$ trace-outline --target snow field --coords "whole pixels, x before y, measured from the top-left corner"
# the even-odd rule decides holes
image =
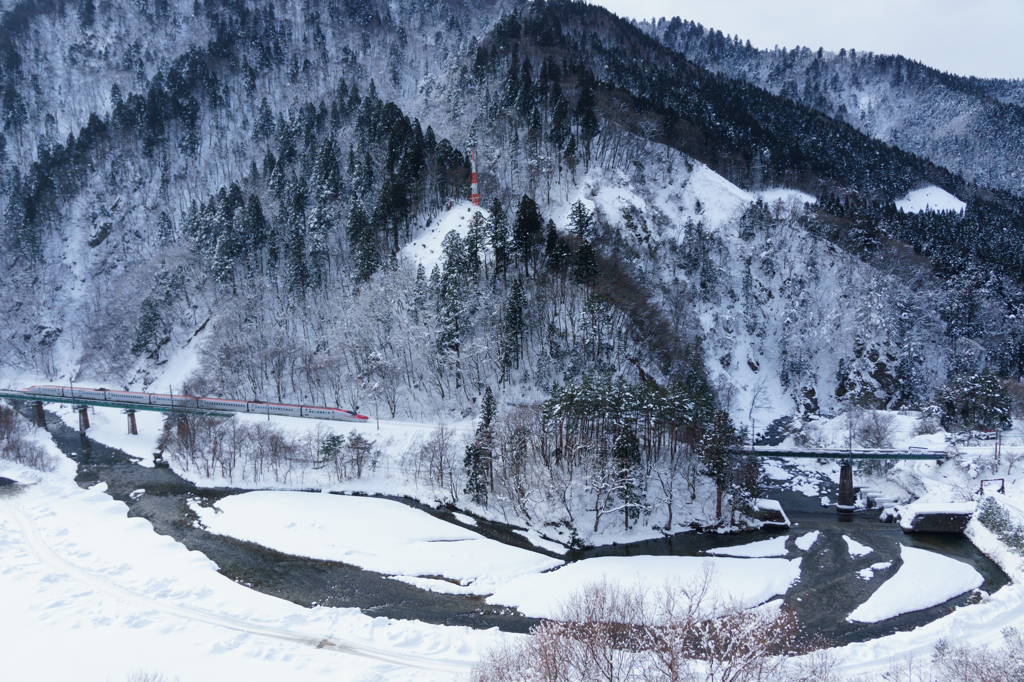
[[[897,208],[906,213],[937,212],[950,211],[963,212],[966,207],[966,203],[941,188],[934,186],[930,186],[909,192],[906,196],[895,202]]]
[[[117,408],[102,407],[89,410],[90,427],[87,432],[88,437],[108,446],[119,449],[131,456],[137,458],[141,466],[152,467],[157,446],[163,427],[164,413],[144,410],[139,410],[135,412],[138,435],[132,435],[128,433],[127,417],[125,411]],[[68,405],[57,403],[47,403],[45,409],[55,412],[71,428],[78,429],[78,414]]]
[[[465,239],[469,231],[471,221],[474,214],[480,214],[485,221],[490,217],[490,212],[467,201],[453,203],[452,209],[440,213],[431,224],[422,230],[418,236],[402,248],[401,255],[415,263],[423,265],[428,278],[433,267],[442,265],[442,244],[445,237],[452,230],[456,231],[462,239]]]
[[[153,670],[191,680],[222,679],[243,674],[252,679],[325,679],[333,675],[356,680],[452,679],[451,673],[420,671],[280,639],[283,632],[322,635],[368,647],[370,653],[397,652],[454,662],[469,661],[503,634],[366,618],[350,609],[304,609],[246,589],[220,576],[206,558],[154,533],[147,522],[126,518],[125,508],[96,489],[85,491],[71,483],[76,465],[62,456],[59,472],[45,475],[0,462],[0,475],[35,484],[15,498],[0,498],[0,592],[8,596],[0,636],[11,645],[10,669],[39,670],[38,678],[121,679],[132,670]],[[683,582],[700,574],[699,563],[713,561],[720,585],[739,589],[744,603],[759,603],[785,591],[799,575],[799,560],[672,557],[609,558],[587,560],[549,573],[519,576],[489,600],[544,614],[555,611],[557,602],[585,583],[606,577],[627,585],[643,584],[653,593],[666,579]],[[1024,625],[1024,567],[1019,556],[1011,553],[975,521],[968,529],[972,540],[1003,567],[1015,582],[981,601],[913,631],[841,648],[844,674],[881,672],[894,658],[910,655],[926,658],[938,639],[954,637],[974,645],[1000,642],[999,628]],[[950,495],[944,483],[954,463],[906,462],[897,466],[920,474],[932,498]],[[41,560],[19,522],[18,513],[28,517],[45,546],[83,575]],[[411,584],[428,581],[456,592],[462,587],[446,580],[404,577]],[[812,532],[795,539],[800,550],[813,545]],[[108,429],[121,429],[123,415],[115,414]],[[39,431],[36,438],[56,453],[55,445]],[[54,641],[60,644],[62,657],[51,656]],[[1008,479],[1009,492],[1016,493],[1016,484]],[[83,660],[92,666],[83,673]],[[91,436],[106,432],[100,426]]]
[[[64,457],[60,473],[43,475],[19,493],[0,492],[0,594],[5,594],[4,618],[0,620],[0,641],[4,641],[4,670],[30,672],[33,679],[117,680],[142,669],[186,680],[319,680],[449,680],[467,668],[501,634],[363,616],[357,609],[306,608],[248,589],[219,574],[212,561],[155,532],[147,521],[126,516],[126,506],[102,493],[102,485],[85,491],[73,483],[75,465]],[[25,470],[0,461],[0,474],[22,482],[30,478]]]
[[[175,468],[177,474],[197,485],[205,487],[274,488],[280,489],[313,488],[336,491],[407,495],[429,504],[437,504],[430,492],[391,475],[402,455],[421,444],[437,428],[437,424],[412,423],[389,420],[372,420],[363,424],[272,415],[269,420],[296,440],[319,428],[344,437],[355,431],[374,443],[383,455],[375,470],[366,470],[362,479],[351,479],[339,484],[325,471],[309,470],[298,472],[290,484],[276,484],[270,481],[254,483],[236,477],[206,476],[195,470],[185,471]],[[90,407],[88,437],[97,442],[119,449],[141,460],[141,464],[151,466],[158,439],[163,427],[163,413],[143,411],[136,412],[139,435],[128,435],[126,417],[122,409],[105,407]],[[46,408],[57,413],[69,427],[78,429],[78,416],[69,406],[53,403]],[[465,420],[444,426],[462,437],[472,434],[474,426],[471,420]],[[224,413],[242,422],[254,423],[268,420],[267,416],[247,413]]]
[[[857,572],[858,576],[862,579],[867,581],[873,579],[875,571],[885,570],[891,567],[892,563],[890,560],[886,562],[879,562]]]

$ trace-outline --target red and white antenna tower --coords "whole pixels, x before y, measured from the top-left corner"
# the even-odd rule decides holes
[[[474,206],[480,206],[481,197],[478,191],[477,176],[476,167],[475,150],[472,150],[472,157],[471,168],[472,174],[471,193],[470,200]]]

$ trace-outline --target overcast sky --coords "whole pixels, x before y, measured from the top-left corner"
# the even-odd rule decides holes
[[[758,48],[806,46],[834,51],[844,48],[887,54],[899,54],[944,71],[981,77],[1024,78],[1024,0],[588,0],[620,15],[636,19],[679,16],[729,34],[737,34]]]

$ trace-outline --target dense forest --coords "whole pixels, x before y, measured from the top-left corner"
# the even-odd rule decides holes
[[[441,464],[437,486],[484,504],[498,502],[524,518],[591,512],[619,511],[626,526],[667,500],[668,525],[683,483],[694,500],[701,482],[751,495],[758,479],[747,461],[721,459],[735,444],[758,433],[757,414],[773,399],[793,413],[830,413],[852,405],[893,408],[930,406],[947,380],[987,368],[1009,382],[1024,376],[1024,204],[1013,181],[1014,139],[989,167],[981,150],[959,166],[908,132],[888,137],[816,91],[881,72],[894,92],[931,92],[993,99],[998,127],[1016,120],[1011,84],[957,80],[896,58],[758,51],[677,20],[643,27],[579,2],[419,2],[85,0],[79,4],[28,0],[7,7],[0,22],[0,261],[0,357],[13,374],[147,388],[176,366],[190,367],[183,390],[253,400],[303,401],[363,409],[386,418],[483,420],[476,438],[445,481]],[[928,185],[966,201],[964,212],[902,212],[893,202]],[[467,204],[472,151],[478,154],[483,208]],[[778,75],[759,81],[744,63]]]

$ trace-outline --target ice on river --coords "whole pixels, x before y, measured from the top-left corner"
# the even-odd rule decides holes
[[[850,556],[856,558],[867,555],[874,551],[873,549],[854,540],[848,536],[844,535],[843,539],[847,545]]]
[[[810,549],[820,536],[820,531],[814,531],[804,534],[795,540],[795,544],[800,550],[805,552],[811,550]]]
[[[970,565],[929,551],[902,546],[901,553],[903,563],[894,576],[881,585],[871,597],[848,616],[849,621],[870,623],[879,622],[899,615],[932,607],[982,585],[985,578]]]
[[[720,556],[742,557],[751,558],[776,557],[785,556],[788,552],[785,545],[789,535],[781,535],[781,536],[737,546],[709,549],[705,553]]]
[[[388,575],[423,578],[440,576],[460,583],[474,594],[491,594],[497,586],[521,575],[537,573],[559,566],[564,562],[538,553],[488,539],[473,531],[441,520],[427,513],[392,500],[302,492],[264,491],[225,497],[212,508],[191,504],[203,525],[212,532],[253,542],[287,554],[341,562]],[[428,589],[440,581],[421,582],[417,585]]]

